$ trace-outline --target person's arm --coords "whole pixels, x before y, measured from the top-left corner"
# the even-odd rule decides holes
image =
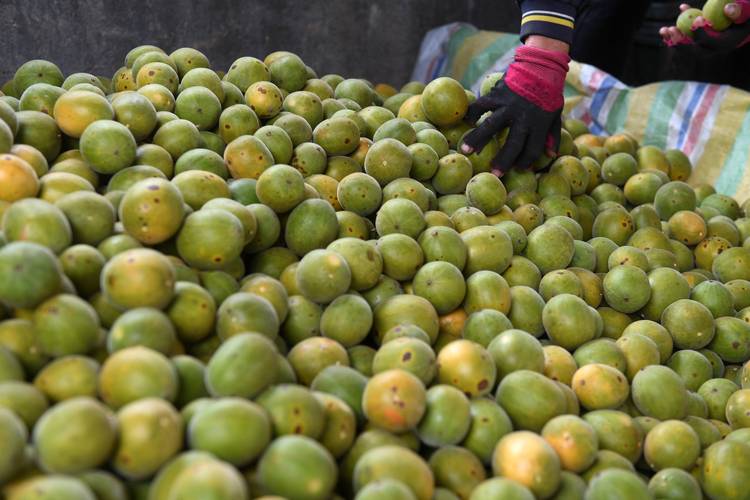
[[[550,38],[540,35],[531,35],[525,39],[524,45],[528,47],[534,47],[569,54],[570,45],[557,39]]]
[[[482,149],[494,136],[506,128],[510,128],[505,144],[492,162],[493,172],[500,176],[511,167],[528,168],[544,153],[554,158],[559,146],[564,83],[570,59],[568,54],[575,23],[575,15],[580,2],[559,0],[527,0],[519,2],[522,10],[521,39],[525,44],[517,48],[514,59],[504,76],[490,92],[471,105],[466,119],[476,123],[486,112],[493,112],[476,129],[467,134],[461,149],[466,155]]]

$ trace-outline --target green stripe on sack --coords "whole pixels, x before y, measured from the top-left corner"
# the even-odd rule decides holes
[[[462,27],[453,34],[451,36],[449,40],[446,52],[446,59],[443,68],[444,72],[449,69],[456,54],[461,48],[468,37],[476,34],[479,30],[473,26],[467,25]]]
[[[566,79],[563,93],[565,99],[566,98],[581,96],[585,95],[579,91],[577,87],[570,83]]]
[[[669,126],[669,122],[676,106],[677,102],[685,87],[686,82],[675,82],[666,82],[660,85],[653,101],[654,104],[650,112],[644,135],[644,141],[643,145],[653,145],[663,149],[665,148]]]
[[[748,156],[750,145],[750,112],[746,111],[745,117],[733,143],[733,145],[722,167],[720,174],[715,182],[715,187],[718,192],[733,196],[738,188],[747,168]]]
[[[518,35],[501,35],[484,50],[475,56],[460,79],[461,83],[468,88],[475,84],[492,66],[496,61],[515,49],[519,44]]]
[[[608,114],[606,121],[606,129],[611,133],[615,133],[619,132],[623,129],[629,110],[629,105],[630,89],[622,89],[619,93]]]

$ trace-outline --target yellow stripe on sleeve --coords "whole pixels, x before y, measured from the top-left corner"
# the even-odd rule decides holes
[[[574,24],[572,21],[565,19],[552,16],[544,15],[528,15],[524,17],[523,16],[521,24],[525,24],[528,22],[538,21],[551,23],[561,25],[569,28],[574,30]]]

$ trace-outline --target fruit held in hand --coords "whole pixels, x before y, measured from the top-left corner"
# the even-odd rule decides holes
[[[693,23],[697,17],[702,15],[702,10],[695,8],[691,8],[682,12],[678,17],[676,22],[676,26],[680,31],[684,35],[692,38],[694,35],[692,28]]]

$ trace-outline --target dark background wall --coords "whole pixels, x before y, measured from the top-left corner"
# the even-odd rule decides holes
[[[144,0],[140,1],[84,0],[0,0],[0,81],[11,78],[17,66],[30,59],[41,58],[53,61],[66,73],[85,71],[110,76],[121,65],[127,51],[137,45],[147,43],[158,45],[168,52],[183,46],[195,47],[206,54],[215,69],[225,70],[238,57],[248,55],[262,58],[269,52],[282,49],[295,52],[321,74],[332,72],[400,85],[409,78],[423,35],[433,27],[453,21],[466,21],[489,30],[518,31],[520,15],[514,0]]]
[[[423,35],[431,28],[454,21],[469,22],[482,29],[517,33],[521,17],[515,0],[105,0],[0,0],[0,84],[13,76],[16,68],[28,59],[43,58],[57,63],[66,74],[83,71],[109,76],[122,64],[128,50],[143,43],[156,44],[168,52],[187,45],[205,52],[215,69],[226,70],[236,58],[249,55],[261,58],[274,50],[289,50],[297,53],[320,74],[334,73],[400,85],[409,79]],[[750,44],[738,51],[716,53],[685,47],[676,50],[664,48],[657,33],[660,26],[673,22],[682,0],[588,0],[588,8],[579,15],[572,54],[575,59],[597,65],[631,85],[666,79],[710,81],[750,88],[750,73],[746,70],[750,55]],[[689,0],[699,6],[704,0]]]

